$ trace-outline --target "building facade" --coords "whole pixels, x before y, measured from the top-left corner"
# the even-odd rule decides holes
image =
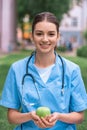
[[[14,50],[16,43],[15,45],[16,41],[16,0],[0,0],[0,51],[4,52],[8,52]]]
[[[64,44],[67,44],[67,42],[71,42],[73,46],[73,48],[83,45],[84,41],[83,33],[86,29],[87,31],[87,12],[86,14],[87,6],[87,0],[82,0],[82,2],[78,4],[76,4],[75,0],[74,3],[72,7],[68,12],[68,13],[63,15],[63,18],[60,24],[60,32],[64,40],[62,40],[66,43]]]

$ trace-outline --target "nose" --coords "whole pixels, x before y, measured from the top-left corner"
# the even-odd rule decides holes
[[[48,37],[45,33],[45,35],[43,35],[43,40],[42,38],[43,42],[47,42],[48,41]]]

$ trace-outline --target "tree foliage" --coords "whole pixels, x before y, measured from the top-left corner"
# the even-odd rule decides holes
[[[86,29],[83,33],[83,35],[86,41],[86,45],[87,43],[87,31]]]
[[[45,11],[49,11],[55,14],[59,20],[60,21],[62,17],[62,14],[67,12],[69,8],[69,4],[70,0],[17,0],[17,5],[18,19],[19,22],[22,22],[23,18],[26,14],[29,14],[31,19],[32,21],[32,19],[37,13]]]

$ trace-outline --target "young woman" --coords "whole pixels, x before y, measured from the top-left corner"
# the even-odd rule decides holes
[[[36,49],[36,51],[30,56],[18,61],[11,66],[7,76],[4,88],[2,93],[2,97],[0,101],[0,104],[8,108],[8,114],[7,114],[9,122],[14,124],[18,124],[18,126],[14,129],[17,130],[43,130],[41,129],[48,130],[76,130],[76,125],[74,125],[80,123],[83,121],[84,117],[84,110],[87,109],[87,96],[84,84],[82,78],[79,66],[64,58],[60,56],[55,52],[55,48],[57,43],[59,39],[59,24],[56,18],[53,13],[47,12],[43,12],[41,13],[36,15],[33,22],[32,27],[32,39],[35,45]],[[48,116],[44,118],[40,118],[40,117],[36,115],[36,109],[41,106],[44,106],[49,107],[51,111],[51,115]]]

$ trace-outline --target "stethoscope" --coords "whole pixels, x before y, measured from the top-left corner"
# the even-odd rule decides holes
[[[23,92],[24,86],[25,78],[29,76],[32,78],[36,91],[39,99],[40,101],[40,96],[38,90],[35,78],[34,77],[30,72],[29,74],[28,68],[30,61],[32,57],[35,53],[36,52],[33,52],[30,57],[29,57],[27,62],[26,65],[26,72],[23,77],[22,80],[22,94],[23,96]],[[62,57],[59,55],[57,56],[60,58],[62,65],[62,82],[61,93],[63,96],[64,92],[64,65]],[[23,104],[24,102],[22,98]],[[31,105],[33,105],[32,103]]]
[[[32,57],[35,53],[36,52],[33,52],[30,57],[29,57],[27,62],[26,65],[26,72],[23,77],[22,80],[22,103],[25,105],[27,105],[23,99],[24,86],[25,78],[27,77],[31,77],[33,81],[37,94],[39,101],[40,103],[40,96],[36,82],[35,78],[34,77],[30,72],[29,74],[28,68],[30,61]],[[62,82],[61,91],[61,95],[64,95],[64,63],[62,58],[59,54],[58,56],[61,61],[62,65]],[[29,103],[29,106],[33,106],[34,104],[35,103],[31,103],[30,105]],[[22,123],[21,125],[21,130],[22,130]]]

